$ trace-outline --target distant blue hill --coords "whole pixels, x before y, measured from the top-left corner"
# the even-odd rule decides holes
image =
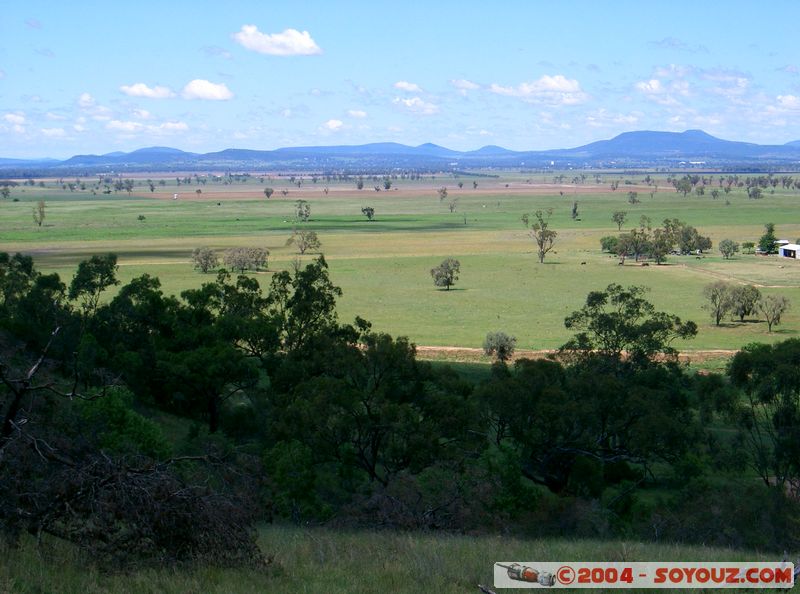
[[[11,171],[62,169],[73,171],[161,171],[214,169],[281,168],[289,170],[385,170],[389,168],[412,168],[441,169],[471,167],[572,166],[676,165],[681,162],[698,161],[711,165],[732,165],[800,164],[800,140],[780,145],[764,145],[720,139],[700,130],[688,130],[684,132],[641,131],[626,132],[610,139],[598,141],[574,148],[537,151],[514,151],[490,144],[474,151],[456,151],[432,143],[410,146],[392,142],[350,145],[286,147],[273,150],[231,148],[204,154],[192,153],[169,147],[147,147],[127,153],[115,152],[102,155],[77,155],[63,161],[0,159],[0,167],[6,174]]]

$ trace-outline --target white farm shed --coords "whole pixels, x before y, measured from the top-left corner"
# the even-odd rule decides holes
[[[796,259],[800,259],[800,245],[791,243],[786,244],[782,245],[778,248],[778,256]]]

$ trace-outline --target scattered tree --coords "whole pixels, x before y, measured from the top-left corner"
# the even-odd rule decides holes
[[[44,200],[39,200],[36,207],[33,208],[33,220],[35,224],[39,227],[41,227],[45,218],[46,211],[45,213],[46,206]]]
[[[477,181],[473,181],[473,189],[477,189],[478,185]]]
[[[241,247],[227,249],[223,257],[225,265],[228,269],[239,271],[241,275],[247,270],[253,269],[257,271],[262,268],[267,268],[269,251],[263,248]]]
[[[634,205],[640,203],[640,201],[638,197],[638,192],[634,191],[629,191],[628,194],[628,202],[632,205]]]
[[[209,247],[200,247],[193,250],[191,258],[194,264],[194,268],[199,270],[203,273],[207,273],[218,266],[219,260],[217,253]]]
[[[755,246],[754,242],[747,241],[749,242],[743,242],[741,245],[743,253],[751,254],[754,253]]]
[[[577,201],[573,201],[573,203],[571,211],[571,219],[576,220],[579,215],[578,208],[578,203]]]
[[[460,271],[460,262],[452,258],[447,258],[438,265],[430,270],[435,286],[442,287],[449,291],[450,287],[455,284],[459,277],[457,276]]]
[[[447,188],[445,186],[441,186],[437,191],[440,202],[444,201],[447,198],[448,194]]]
[[[759,241],[758,246],[761,252],[767,254],[774,254],[778,252],[776,244],[777,239],[775,235],[775,226],[772,222],[765,224],[765,232],[761,237]]]
[[[263,191],[264,194],[267,199],[271,198],[274,192],[274,189],[270,187],[266,187]]]
[[[321,243],[315,231],[294,229],[291,237],[287,240],[286,245],[287,247],[293,244],[297,247],[299,254],[304,254],[310,250],[312,251],[317,250],[321,247]]]
[[[755,286],[749,285],[732,285],[730,289],[731,313],[739,318],[740,322],[743,322],[746,316],[749,316],[756,312],[757,306],[761,298],[761,293]]]
[[[488,356],[494,356],[499,362],[506,362],[513,356],[516,344],[516,338],[501,331],[487,333],[486,337],[483,344],[484,353]]]
[[[615,236],[605,236],[600,239],[601,247],[602,251],[614,254],[617,253],[617,247],[619,242],[619,238]]]
[[[719,244],[718,248],[722,254],[725,259],[730,259],[735,253],[739,251],[739,244],[729,239],[723,239]]]
[[[361,212],[369,219],[367,220],[371,221],[375,218],[374,217],[375,212],[373,207],[366,206],[368,207],[362,207]]]
[[[618,231],[620,231],[622,226],[625,222],[627,217],[627,211],[615,211],[612,215],[612,221],[618,225]]]
[[[457,207],[458,200],[457,198],[450,201],[449,202],[448,207],[450,212],[453,213],[456,211]]]
[[[758,309],[764,317],[768,325],[768,332],[772,333],[772,326],[780,324],[781,316],[790,308],[790,301],[785,296],[773,295],[766,295],[761,298],[758,303]]]
[[[303,222],[307,222],[310,216],[311,209],[310,208],[310,204],[306,201],[301,199],[296,201],[295,208],[295,213],[296,219]]]
[[[603,291],[590,292],[583,307],[566,318],[565,328],[579,332],[559,350],[568,359],[591,359],[596,357],[618,365],[630,364],[637,367],[646,367],[661,360],[677,360],[678,351],[671,346],[675,339],[691,339],[697,334],[697,326],[693,321],[682,322],[679,317],[659,311],[643,297],[647,289],[640,286],[623,287],[617,284],[611,284]]]
[[[538,210],[534,213],[532,221],[527,213],[523,215],[521,219],[525,225],[530,229],[530,234],[536,243],[538,248],[538,254],[539,262],[543,263],[546,254],[552,249],[557,236],[557,232],[549,228],[549,220],[552,215],[552,208],[546,211]]]
[[[10,189],[8,185],[4,185],[0,186],[0,197],[1,195],[3,199],[8,199],[10,196]]]
[[[707,302],[703,307],[709,312],[716,326],[719,326],[722,319],[733,307],[733,303],[731,293],[731,285],[723,281],[717,281],[708,285],[704,288],[703,295]]]

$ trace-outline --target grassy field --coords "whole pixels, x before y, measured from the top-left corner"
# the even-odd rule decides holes
[[[27,594],[57,592],[61,594],[127,593],[132,592],[167,594],[328,593],[414,593],[460,594],[478,592],[477,584],[492,585],[494,562],[502,560],[541,561],[780,561],[760,553],[695,546],[660,545],[635,542],[562,539],[522,539],[497,536],[478,537],[386,532],[349,532],[269,526],[260,531],[261,549],[273,557],[273,564],[264,571],[222,569],[207,567],[196,569],[168,570],[145,569],[122,574],[104,573],[95,569],[73,549],[62,544],[53,544],[38,552],[29,539],[17,550],[0,550],[3,560],[0,564],[0,592]]]
[[[204,245],[219,249],[245,244],[270,249],[270,270],[256,275],[266,285],[274,271],[290,267],[297,253],[285,244],[293,227],[301,225],[318,233],[335,282],[345,290],[338,311],[345,321],[359,315],[372,321],[376,329],[407,336],[420,345],[479,347],[487,331],[504,330],[517,336],[519,349],[554,349],[568,338],[562,319],[581,305],[587,293],[613,283],[647,285],[655,306],[700,324],[700,335],[680,349],[735,349],[751,341],[771,342],[799,335],[800,321],[800,262],[744,255],[725,261],[715,249],[720,240],[757,241],[766,222],[776,222],[778,237],[793,240],[800,235],[800,201],[796,192],[777,190],[760,200],[749,200],[741,188],[719,198],[677,194],[661,179],[657,193],[642,185],[621,185],[614,193],[605,185],[552,184],[552,176],[518,174],[496,179],[477,178],[477,190],[466,176],[461,190],[452,177],[418,181],[398,181],[390,191],[356,190],[352,183],[329,183],[329,193],[308,181],[298,190],[283,179],[203,186],[199,196],[193,186],[158,186],[152,194],[144,187],[108,196],[36,187],[15,188],[0,213],[0,250],[31,253],[42,270],[56,271],[69,280],[78,261],[94,253],[115,252],[120,256],[120,278],[124,282],[144,273],[160,276],[165,292],[176,293],[214,279],[193,270],[188,258],[193,248]],[[638,224],[640,216],[649,216],[655,226],[666,217],[677,217],[712,237],[715,248],[703,258],[671,256],[665,266],[617,265],[617,258],[600,252],[598,238],[618,232],[610,217],[615,209],[628,211],[627,229]],[[796,305],[771,335],[763,322],[729,323],[714,328],[703,306],[702,289],[707,283],[720,279],[759,285],[763,292],[784,294]],[[555,248],[541,265],[536,262],[535,248],[519,217],[538,208],[553,208],[552,226],[559,234]],[[434,289],[428,271],[446,256],[461,260],[461,277],[451,292]],[[298,198],[311,202],[311,221],[301,224],[294,222],[294,203]],[[31,205],[40,198],[47,201],[46,219],[41,229],[32,224]],[[376,220],[370,222],[359,212],[364,205],[375,208]],[[638,190],[641,204],[627,204],[627,191]],[[267,184],[277,189],[271,200],[265,200],[262,190]],[[579,221],[569,217],[573,201],[578,201]],[[445,184],[449,197],[440,202],[436,189]],[[449,212],[448,202],[457,198],[456,212]]]

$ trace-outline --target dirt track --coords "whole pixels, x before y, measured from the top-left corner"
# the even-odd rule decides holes
[[[441,359],[455,361],[488,362],[491,358],[486,356],[481,348],[448,346],[418,346],[416,351],[421,359]],[[680,361],[695,363],[718,359],[725,359],[735,354],[738,350],[724,349],[710,349],[704,350],[683,351],[679,354]],[[544,350],[517,350],[512,360],[524,358],[532,359],[543,358],[555,352],[555,350]]]

